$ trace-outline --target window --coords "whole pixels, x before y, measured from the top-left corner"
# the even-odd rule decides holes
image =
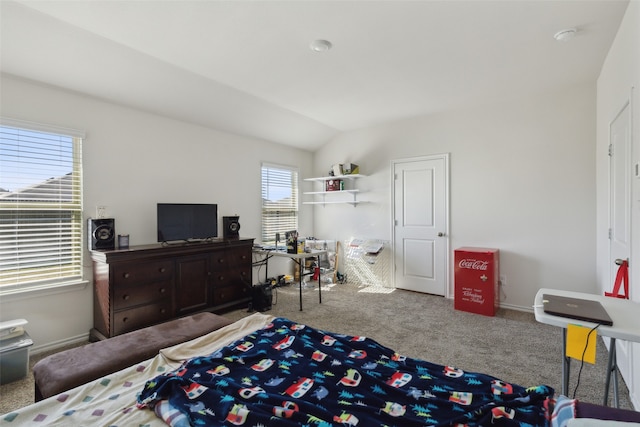
[[[276,232],[282,235],[281,240],[284,240],[284,232],[298,229],[298,170],[290,167],[262,164],[262,234],[261,238],[262,242],[274,242]]]
[[[20,123],[3,119],[0,125],[0,295],[31,289],[47,288],[82,281],[82,196],[81,147],[82,137],[78,132]]]

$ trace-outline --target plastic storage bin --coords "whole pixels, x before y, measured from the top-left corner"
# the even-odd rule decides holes
[[[28,323],[24,320],[19,320],[0,323],[0,384],[6,384],[23,378],[28,374],[29,351],[34,342],[30,337],[27,332],[22,329],[22,325]]]

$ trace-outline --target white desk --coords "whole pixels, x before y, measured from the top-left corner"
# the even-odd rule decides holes
[[[268,260],[272,257],[284,257],[292,259],[293,261],[297,263],[300,269],[299,280],[299,299],[300,311],[302,311],[302,285],[304,273],[304,267],[303,263],[306,258],[317,258],[318,266],[320,263],[320,255],[327,254],[327,250],[317,250],[307,253],[298,253],[294,254],[286,252],[286,250],[267,250],[254,247],[253,252],[264,256],[265,270],[265,279],[268,279]],[[319,272],[318,279],[318,285],[319,303],[322,304],[321,291],[321,278]]]
[[[538,291],[535,297],[534,309],[535,317],[538,322],[563,328],[563,337],[562,394],[568,397],[568,387],[570,371],[570,358],[566,357],[566,329],[568,324],[580,325],[590,328],[596,327],[596,323],[587,322],[548,314],[544,312],[542,301],[542,294],[554,295],[599,301],[608,313],[613,321],[613,326],[600,325],[597,330],[598,334],[611,338],[607,375],[605,387],[604,405],[607,405],[609,387],[612,376],[614,383],[614,403],[618,407],[618,400],[617,367],[615,350],[616,346],[616,339],[620,339],[635,342],[640,342],[640,321],[637,316],[640,311],[640,304],[629,300],[584,293],[543,288]]]

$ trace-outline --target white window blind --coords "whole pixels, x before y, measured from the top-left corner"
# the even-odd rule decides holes
[[[32,288],[48,287],[82,280],[82,202],[81,137],[72,133],[52,132],[43,131],[41,126],[26,128],[9,125],[3,120],[0,130],[0,294]]]
[[[297,169],[291,167],[263,164],[261,169],[262,173],[262,234],[261,238],[262,242],[271,242],[275,241],[275,234],[279,232],[282,236],[281,239],[284,240],[284,232],[298,229],[298,173]]]

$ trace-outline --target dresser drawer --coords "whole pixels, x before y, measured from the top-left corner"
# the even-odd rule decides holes
[[[226,303],[235,301],[250,296],[249,287],[248,285],[235,283],[229,286],[222,287],[214,289],[214,298],[213,305],[221,305]]]
[[[171,301],[151,304],[117,312],[114,313],[114,327],[113,335],[117,335],[148,326],[162,322],[174,317],[171,308]]]
[[[250,267],[241,268],[235,267],[237,268],[230,269],[223,271],[215,271],[211,273],[210,279],[211,283],[214,288],[236,285],[241,283],[250,284],[252,280],[251,271]]]
[[[163,299],[171,299],[173,285],[171,281],[161,281],[142,285],[124,286],[119,286],[114,289],[113,308],[117,310]]]
[[[212,255],[212,269],[215,271],[220,271],[230,267],[234,267],[251,263],[252,256],[251,247],[241,247],[237,248],[232,248],[225,251],[221,251],[217,252]]]
[[[174,269],[174,263],[170,260],[165,261],[160,261],[144,263],[134,263],[122,265],[117,265],[113,267],[113,282],[115,286],[126,286],[131,284],[146,283],[160,281],[169,281],[173,277]]]

